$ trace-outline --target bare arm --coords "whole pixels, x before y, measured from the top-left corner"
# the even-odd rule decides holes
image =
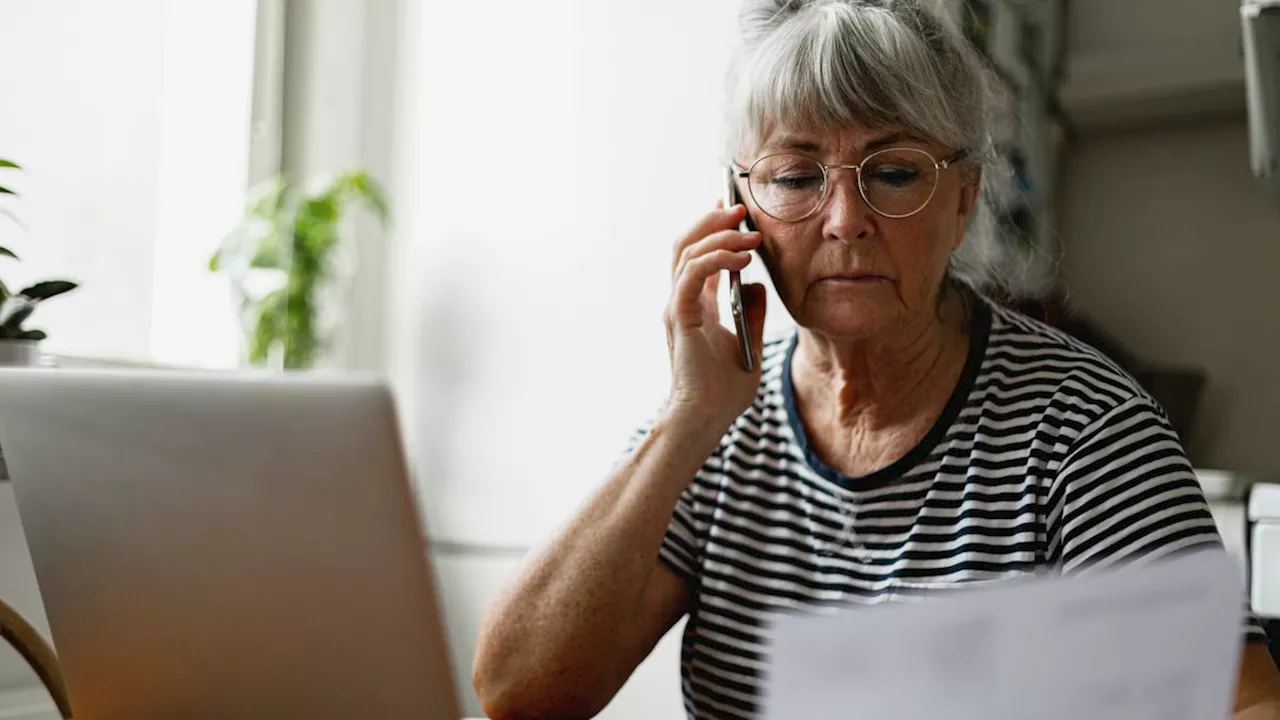
[[[481,632],[473,679],[489,717],[589,717],[603,708],[666,631],[685,613],[689,596],[687,583],[658,560],[658,550],[678,497],[719,440],[718,430],[698,428],[674,419],[658,423],[634,454],[622,465],[559,536],[534,557],[505,596],[491,610]]]
[[[749,405],[759,385],[759,362],[750,374],[739,367],[737,338],[719,324],[715,293],[719,272],[744,268],[760,237],[734,231],[746,210],[740,206],[711,213],[676,244],[672,274],[674,291],[665,316],[674,382],[667,410],[640,445],[557,536],[528,562],[514,584],[490,611],[481,630],[472,679],[482,703],[494,720],[547,717],[564,719],[593,716],[605,706],[666,631],[686,612],[691,592],[685,581],[659,561],[659,549],[681,495],[715,448],[729,423]],[[763,287],[747,289],[747,313],[757,349],[761,347],[764,316]]]
[[[1280,720],[1280,675],[1265,645],[1256,642],[1247,644],[1244,649],[1237,687],[1234,720]]]

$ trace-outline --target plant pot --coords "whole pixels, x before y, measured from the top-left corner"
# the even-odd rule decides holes
[[[42,365],[42,354],[39,341],[34,340],[0,339],[0,367],[38,367]],[[0,450],[0,482],[6,482],[10,476],[3,455],[4,451]]]
[[[38,367],[42,365],[43,354],[40,349],[40,341],[34,340],[0,339],[0,367]]]

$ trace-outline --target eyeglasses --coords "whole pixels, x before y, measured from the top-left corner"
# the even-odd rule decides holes
[[[839,168],[855,169],[860,194],[870,208],[886,218],[901,219],[918,213],[927,205],[936,191],[940,173],[966,156],[966,149],[938,162],[926,151],[913,148],[888,148],[870,154],[856,165],[840,164],[825,165],[808,156],[790,153],[769,155],[756,160],[746,172],[735,165],[738,177],[746,179],[751,197],[760,209],[774,219],[785,222],[796,222],[809,218],[822,207],[830,191],[830,171]]]

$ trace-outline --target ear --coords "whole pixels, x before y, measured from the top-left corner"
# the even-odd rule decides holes
[[[968,218],[975,208],[981,182],[981,170],[974,172],[972,177],[966,176],[961,184],[959,201],[957,211],[957,230],[953,247],[953,251],[959,247],[963,240]]]

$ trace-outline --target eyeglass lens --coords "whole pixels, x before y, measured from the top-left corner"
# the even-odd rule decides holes
[[[861,166],[860,189],[863,198],[871,208],[882,215],[900,217],[916,213],[928,203],[936,188],[938,173],[934,159],[926,152],[908,148],[882,150],[867,157]],[[820,206],[826,196],[827,184],[822,165],[812,158],[795,154],[780,154],[765,157],[752,166],[748,179],[749,189],[757,205],[772,217],[784,221],[795,221],[807,217]]]

